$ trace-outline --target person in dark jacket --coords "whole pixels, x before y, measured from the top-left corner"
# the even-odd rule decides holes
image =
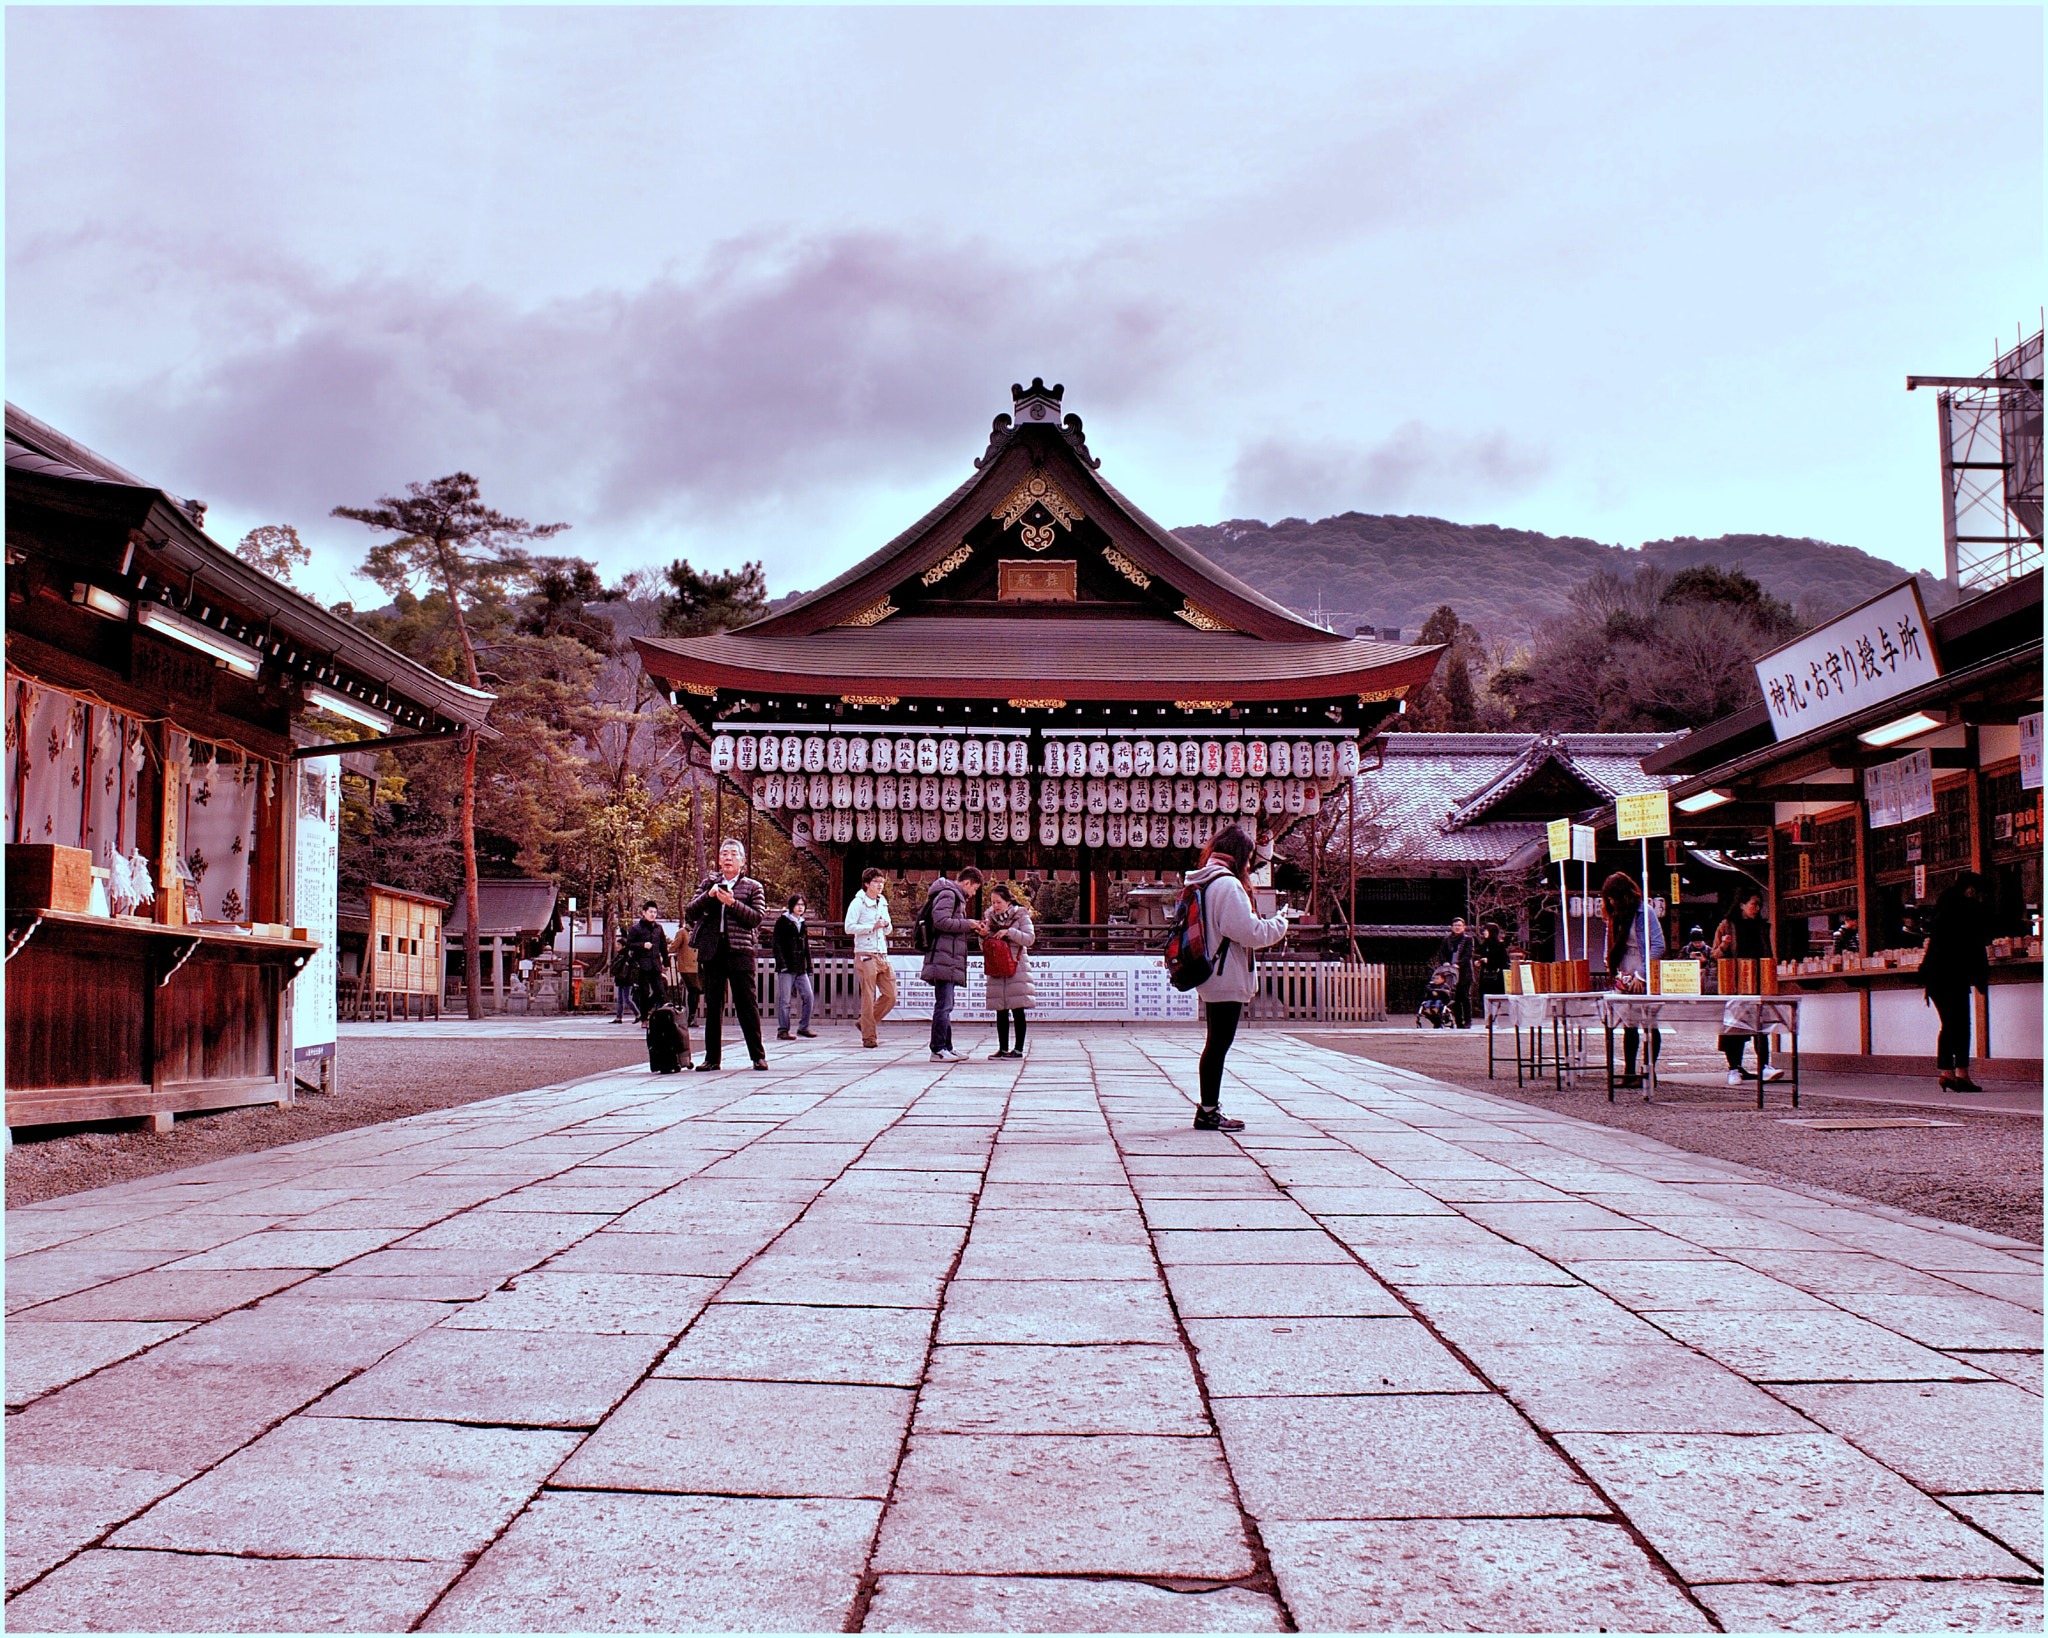
[[[615,976],[622,990],[629,992],[638,1023],[644,1026],[652,1009],[669,1001],[663,973],[669,957],[668,937],[658,921],[658,905],[652,899],[643,905],[641,917],[630,926],[622,937]]]
[[[705,880],[683,914],[697,958],[706,1009],[704,1058],[697,1066],[699,1071],[720,1069],[722,1014],[729,988],[734,1009],[755,1070],[768,1068],[761,1035],[755,980],[758,929],[765,916],[765,892],[760,882],[745,875],[746,849],[737,839],[728,838],[719,845],[719,873]]]
[[[1483,925],[1476,952],[1476,960],[1481,982],[1481,994],[1486,995],[1505,994],[1505,974],[1509,957],[1508,941],[1497,924],[1488,922]]]
[[[1753,885],[1741,888],[1728,914],[1718,926],[1712,950],[1715,959],[1774,961],[1770,920],[1764,913],[1764,890]],[[1760,1033],[1751,1037],[1739,1034],[1719,1036],[1719,1043],[1728,1064],[1728,1085],[1735,1086],[1750,1078],[1742,1069],[1744,1042],[1754,1039],[1758,1067],[1755,1078],[1764,1081],[1781,1079],[1784,1071],[1769,1066],[1769,1035]]]
[[[1940,1087],[1951,1092],[1980,1092],[1984,1089],[1968,1076],[1971,1022],[1969,993],[1974,989],[1988,996],[1990,938],[1983,901],[1985,879],[1976,872],[1966,872],[1937,899],[1921,965],[1926,1003],[1934,1006],[1940,1021],[1937,1049]]]
[[[1471,1028],[1471,1005],[1476,951],[1475,942],[1461,916],[1453,921],[1450,935],[1441,948],[1434,966],[1451,965],[1456,969],[1457,977],[1453,1000],[1453,1010],[1457,1028],[1465,1029]]]
[[[795,1034],[814,1039],[811,1024],[814,1000],[813,962],[805,922],[806,902],[802,894],[792,894],[773,928],[778,1039],[791,1040],[792,999],[801,999],[800,1021]]]
[[[921,976],[936,992],[929,1040],[933,1062],[957,1062],[964,1056],[952,1050],[951,1017],[957,988],[968,980],[969,937],[984,931],[969,913],[983,880],[980,870],[970,867],[959,872],[957,879],[942,876],[932,884],[926,900],[934,939],[921,968]]]

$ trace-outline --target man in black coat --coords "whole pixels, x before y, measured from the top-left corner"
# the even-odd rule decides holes
[[[1452,965],[1458,974],[1452,1003],[1457,1028],[1468,1030],[1471,1026],[1472,999],[1475,953],[1475,945],[1464,918],[1454,918],[1450,934],[1436,958],[1435,966]]]
[[[792,894],[773,928],[773,950],[776,979],[777,1039],[790,1040],[793,1003],[800,1004],[800,1020],[794,1034],[808,1038],[815,1037],[811,1025],[814,1002],[813,963],[805,922],[806,902],[802,894]]]
[[[1937,1052],[1940,1088],[1950,1092],[1980,1092],[1984,1089],[1967,1074],[1971,1040],[1970,993],[1973,988],[1988,997],[1990,929],[1983,899],[1986,881],[1977,872],[1965,872],[1938,897],[1920,968],[1926,1001],[1935,1008],[1939,1021]]]
[[[755,1069],[766,1070],[755,984],[757,931],[765,915],[765,892],[760,882],[745,875],[746,849],[737,839],[727,838],[719,848],[719,873],[705,880],[683,915],[691,929],[690,941],[699,958],[700,981],[706,1004],[704,1059],[696,1066],[700,1071],[720,1068],[721,1020],[728,987],[740,1027]]]
[[[658,905],[652,899],[643,905],[641,918],[630,926],[621,939],[617,977],[621,987],[629,991],[638,1022],[644,1025],[653,1009],[668,1000],[663,973],[669,954],[667,937],[658,920]]]

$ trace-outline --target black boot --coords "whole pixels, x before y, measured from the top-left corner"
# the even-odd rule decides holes
[[[1200,1105],[1195,1114],[1193,1124],[1195,1130],[1232,1132],[1244,1130],[1244,1121],[1223,1116],[1217,1106]]]

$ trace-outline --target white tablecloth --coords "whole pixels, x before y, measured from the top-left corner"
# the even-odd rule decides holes
[[[1605,1028],[1649,1028],[1678,1023],[1712,1024],[1726,1034],[1780,1032],[1797,1036],[1799,996],[1704,996],[1634,995],[1611,993],[1600,997],[1598,1014]]]
[[[1485,998],[1485,1018],[1488,1023],[1501,1022],[1519,1029],[1543,1028],[1560,1021],[1595,1021],[1599,1016],[1599,1006],[1603,996],[1598,992],[1571,993],[1490,995]]]

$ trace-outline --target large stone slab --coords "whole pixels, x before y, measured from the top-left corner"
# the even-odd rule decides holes
[[[1700,1587],[1699,1594],[1730,1632],[1893,1632],[1917,1634],[1935,1632],[2041,1632],[2043,1623],[2042,1588],[1992,1580],[1865,1580],[1822,1585],[1725,1585]]]
[[[1787,1385],[1777,1390],[1779,1396],[1922,1488],[1935,1492],[2023,1491],[2040,1485],[2043,1474],[2043,1425],[2041,1400],[2005,1382],[1887,1382]]]
[[[582,1273],[544,1268],[517,1275],[507,1287],[448,1316],[442,1323],[450,1329],[541,1331],[598,1334],[642,1334],[672,1337],[683,1331],[721,1285],[715,1278],[671,1275]]]
[[[2039,1569],[2044,1559],[2044,1525],[2043,1494],[2037,1492],[2004,1494],[1955,1495],[1943,1497],[1945,1505],[1973,1523]]]
[[[435,1597],[462,1570],[462,1563],[303,1558],[279,1559],[203,1554],[101,1549],[82,1554],[7,1606],[7,1625],[12,1631],[203,1632],[405,1632],[431,1605]]]
[[[260,1231],[169,1264],[170,1271],[291,1269],[296,1268],[330,1269],[376,1250],[401,1237],[404,1231],[385,1228],[307,1231],[294,1228],[279,1228]]]
[[[5,1568],[9,1594],[101,1538],[114,1525],[139,1512],[182,1482],[180,1475],[154,1470],[28,1460],[9,1450],[5,1492]]]
[[[997,1345],[942,1346],[934,1351],[918,1405],[915,1426],[917,1433],[1205,1435],[1211,1431],[1184,1348],[1176,1341],[1168,1345],[1063,1346]]]
[[[656,1368],[656,1376],[879,1385],[913,1388],[920,1382],[933,1319],[929,1309],[831,1307],[722,1302],[710,1306]]]
[[[909,1391],[883,1387],[655,1378],[644,1382],[580,1448],[553,1481],[562,1487],[779,1496],[886,1497],[913,1403]]]
[[[321,1417],[369,1417],[500,1426],[592,1427],[623,1399],[665,1346],[659,1336],[578,1334],[570,1344],[554,1333],[436,1329],[425,1332],[325,1398],[310,1414]]]
[[[190,1322],[59,1321],[13,1318],[7,1322],[5,1336],[6,1404],[19,1406],[187,1330]]]
[[[1088,1344],[1119,1343],[1179,1343],[1164,1289],[1156,1279],[1127,1281],[1033,1280],[1011,1282],[955,1280],[946,1290],[937,1339],[943,1344],[978,1343]]]
[[[1482,1392],[1485,1386],[1416,1320],[1404,1318],[1188,1319],[1185,1325],[1211,1396],[1394,1394]]]
[[[513,1524],[434,1610],[422,1630],[457,1632],[838,1632],[852,1607],[880,1505],[875,1501],[577,1493],[544,1494]]]
[[[1327,1233],[1317,1228],[1306,1230],[1158,1230],[1153,1235],[1160,1263],[1169,1268],[1187,1265],[1246,1265],[1268,1267],[1308,1264],[1350,1264],[1352,1258]]]
[[[1219,1447],[1213,1439],[1130,1437],[1024,1437],[934,1434],[912,1437],[872,1564],[877,1573],[1009,1575],[1117,1575],[1235,1579],[1254,1568]]]
[[[169,1322],[208,1320],[310,1278],[308,1269],[235,1271],[151,1271],[116,1280],[28,1310],[22,1317],[42,1321],[97,1321]]]
[[[1548,1431],[1777,1433],[1808,1431],[1810,1422],[1744,1378],[1684,1348],[1666,1342],[1659,1346],[1628,1344],[1608,1346],[1560,1345],[1484,1349],[1474,1361],[1540,1427]]]
[[[1559,1441],[1688,1583],[2026,1575],[2029,1569],[1891,1472],[1830,1433],[1764,1435],[1562,1434]]]
[[[1605,1513],[1606,1506],[1504,1400],[1491,1394],[1431,1394],[1342,1398],[1218,1399],[1212,1406],[1245,1508],[1263,1522],[1272,1519],[1354,1519],[1481,1515],[1562,1516]]]
[[[110,1545],[267,1556],[453,1560],[478,1551],[521,1509],[576,1443],[577,1435],[553,1431],[304,1417],[288,1421],[115,1533]]]
[[[1315,1632],[1479,1631],[1484,1632],[1712,1632],[1712,1624],[1618,1524],[1587,1519],[1487,1519],[1264,1523],[1261,1531],[1276,1577],[1300,1630]]]
[[[1786,1382],[1904,1380],[1913,1381],[1970,1378],[1975,1370],[1862,1318],[1835,1310],[1816,1311],[1718,1313],[1659,1311],[1652,1316],[1662,1330],[1755,1381]]]
[[[861,1630],[868,1632],[1118,1632],[1278,1632],[1286,1630],[1279,1604],[1269,1595],[1238,1587],[1174,1590],[1138,1580],[1089,1580],[1047,1576],[1026,1577],[889,1575],[880,1578]]]
[[[1410,1312],[1400,1299],[1364,1270],[1349,1262],[1338,1264],[1289,1264],[1281,1277],[1263,1277],[1260,1268],[1237,1265],[1183,1264],[1166,1268],[1166,1277],[1182,1319],[1243,1317],[1284,1319],[1289,1317],[1402,1316]]]

